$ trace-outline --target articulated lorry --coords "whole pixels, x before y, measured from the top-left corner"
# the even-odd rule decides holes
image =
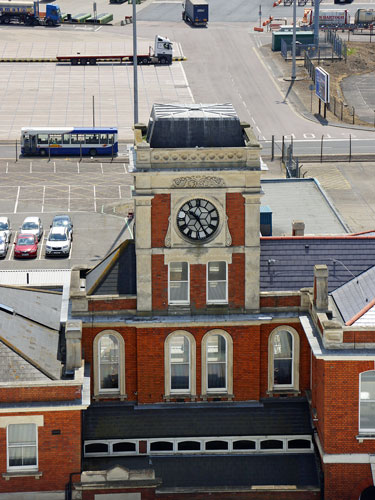
[[[344,26],[350,24],[350,16],[348,10],[344,9],[338,10],[325,10],[321,9],[319,12],[319,26]],[[304,9],[304,16],[302,20],[302,24],[309,25],[314,24],[314,13],[313,9]]]
[[[354,20],[355,24],[361,27],[367,27],[371,25],[375,24],[375,10],[373,9],[358,9],[355,14]]]
[[[173,47],[173,43],[167,38],[156,35],[154,44],[154,48],[149,47],[149,52],[146,54],[137,54],[137,64],[149,65],[150,64],[162,64],[164,65],[172,63]],[[56,56],[57,62],[67,62],[72,64],[70,65],[85,65],[87,64],[94,65],[98,62],[124,62],[133,63],[134,55],[86,55],[78,54],[80,55]]]
[[[48,4],[46,6],[46,12],[39,12],[39,2],[29,1],[13,0],[11,1],[0,1],[0,23],[5,24],[14,23],[32,26],[42,25],[49,26],[58,26],[61,22],[61,13],[58,5]]]
[[[185,0],[183,4],[183,8],[182,19],[189,22],[194,26],[206,26],[208,22],[209,5],[206,0]]]

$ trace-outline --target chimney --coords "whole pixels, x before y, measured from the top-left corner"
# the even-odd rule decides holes
[[[292,236],[304,236],[305,224],[303,221],[293,221],[292,224]]]
[[[324,311],[328,311],[328,267],[325,265],[314,265],[314,303],[317,310]]]
[[[66,322],[66,329],[65,333],[66,343],[66,373],[73,373],[75,369],[80,368],[82,363],[81,349],[82,329],[82,324],[81,320],[70,320]]]

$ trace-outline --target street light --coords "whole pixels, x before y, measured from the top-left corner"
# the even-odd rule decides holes
[[[137,67],[137,41],[136,18],[136,0],[133,0],[133,58],[133,72],[134,94],[134,125],[138,123],[138,90]]]

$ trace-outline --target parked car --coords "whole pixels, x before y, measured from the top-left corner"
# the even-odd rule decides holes
[[[11,228],[10,221],[8,217],[0,217],[0,232],[2,232],[6,233],[8,243],[10,242],[11,234]]]
[[[38,238],[35,234],[19,233],[14,244],[15,245],[14,252],[14,258],[21,258],[36,257],[38,249]]]
[[[47,240],[46,244],[45,253],[46,257],[49,256],[59,255],[60,256],[67,256],[70,254],[71,244],[71,239],[70,234],[67,227],[52,227]]]
[[[41,221],[39,217],[33,216],[24,219],[22,226],[20,228],[20,232],[22,233],[33,234],[37,236],[38,242],[42,238],[43,232],[43,226]]]
[[[56,215],[53,219],[51,226],[50,225],[51,228],[56,227],[65,227],[67,228],[69,233],[70,233],[70,238],[72,242],[73,240],[73,224],[71,219],[70,216],[66,215]]]
[[[7,234],[4,232],[0,232],[0,258],[5,258],[7,254],[9,245],[8,240]]]

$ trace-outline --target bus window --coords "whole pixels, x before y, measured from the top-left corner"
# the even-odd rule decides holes
[[[61,144],[62,142],[62,138],[61,134],[52,134],[48,137],[50,137],[50,144]]]
[[[113,144],[114,142],[114,135],[112,134],[108,134],[108,142],[109,144]]]
[[[82,134],[72,134],[71,137],[71,144],[84,144],[85,142],[85,136]]]
[[[100,134],[100,144],[108,144],[108,139],[107,134]]]
[[[86,134],[86,144],[98,144],[99,142],[99,138],[98,134]]]
[[[48,134],[40,134],[38,135],[38,139],[37,143],[40,144],[48,144]]]
[[[70,144],[70,134],[63,134],[63,144]]]

